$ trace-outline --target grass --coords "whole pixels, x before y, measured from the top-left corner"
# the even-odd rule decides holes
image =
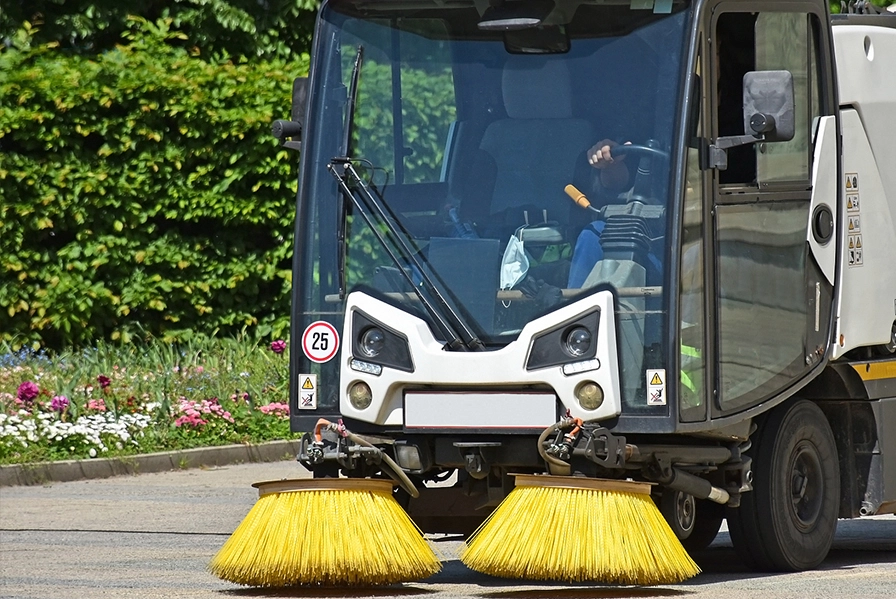
[[[173,345],[152,338],[128,345],[100,343],[88,350],[60,352],[17,350],[0,343],[0,464],[117,456],[236,443],[252,443],[297,437],[288,430],[288,359],[283,341],[266,346],[240,339],[209,338]]]

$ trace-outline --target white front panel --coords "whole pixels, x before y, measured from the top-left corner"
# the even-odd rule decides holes
[[[494,428],[503,429],[535,429],[542,430],[558,421],[556,397],[552,394],[475,393],[418,393],[408,392],[405,396],[405,409],[404,416],[406,428],[443,429],[449,428],[476,429]]]
[[[400,426],[404,424],[404,395],[406,390],[417,390],[430,385],[434,391],[465,389],[486,392],[490,388],[502,393],[510,389],[538,386],[550,389],[572,416],[586,420],[605,420],[621,413],[621,398],[613,295],[608,291],[601,291],[530,322],[522,329],[517,340],[496,351],[464,352],[445,351],[441,342],[434,338],[426,322],[404,311],[361,292],[353,292],[347,297],[343,341],[340,356],[342,363],[340,378],[340,412],[347,417],[375,424]],[[595,309],[601,309],[597,337],[596,369],[565,374],[560,366],[526,370],[525,365],[533,338],[561,324],[575,319]],[[385,367],[379,376],[355,371],[350,368],[352,315],[357,310],[401,333],[407,338],[415,370],[409,373]],[[602,405],[594,410],[584,410],[574,398],[574,390],[581,381],[593,381],[601,386],[605,395]],[[353,382],[363,380],[370,386],[373,398],[370,406],[362,410],[355,409],[347,399],[347,391]],[[515,417],[512,409],[503,415],[511,423]],[[551,423],[557,422],[554,412]]]

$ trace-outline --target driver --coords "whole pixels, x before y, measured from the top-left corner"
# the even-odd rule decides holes
[[[625,162],[625,155],[612,157],[612,149],[620,144],[610,139],[602,139],[592,146],[585,154],[591,167],[600,171],[598,185],[595,181],[595,197],[601,205],[610,196],[614,196],[631,188],[633,184],[631,173]],[[577,289],[583,286],[594,265],[603,258],[603,253],[599,240],[606,223],[602,218],[587,224],[578,236],[573,253],[567,284],[567,288]],[[630,141],[623,145],[631,145]]]
[[[590,165],[594,168],[600,170],[600,182],[603,188],[610,191],[622,192],[631,186],[631,179],[629,170],[625,162],[625,154],[614,158],[612,154],[612,149],[620,144],[610,139],[604,139],[599,141],[587,151],[587,158]],[[623,145],[631,145],[630,141]]]

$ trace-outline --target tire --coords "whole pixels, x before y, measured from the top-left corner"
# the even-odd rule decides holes
[[[682,540],[682,544],[688,552],[696,552],[704,550],[713,542],[719,531],[725,516],[725,506],[709,500],[696,500],[696,519],[692,532],[687,538]]]
[[[814,568],[828,555],[835,534],[839,509],[840,483],[836,445],[829,423],[818,406],[810,401],[800,400],[786,403],[773,409],[760,425],[751,451],[753,462],[753,490],[744,494],[739,508],[728,510],[729,531],[736,551],[748,566],[755,570],[795,572]]]
[[[687,551],[692,552],[701,551],[710,545],[715,538],[720,528],[725,515],[725,507],[712,501],[696,499],[692,496],[683,492],[665,489],[659,501],[659,508],[671,529]]]
[[[695,528],[697,516],[696,509],[696,499],[690,494],[666,488],[663,492],[659,504],[660,511],[678,539],[683,541],[691,536]]]

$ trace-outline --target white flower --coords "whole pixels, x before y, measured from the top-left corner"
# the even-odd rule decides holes
[[[97,456],[97,452],[95,448],[91,447],[88,452],[89,457],[94,458]]]

